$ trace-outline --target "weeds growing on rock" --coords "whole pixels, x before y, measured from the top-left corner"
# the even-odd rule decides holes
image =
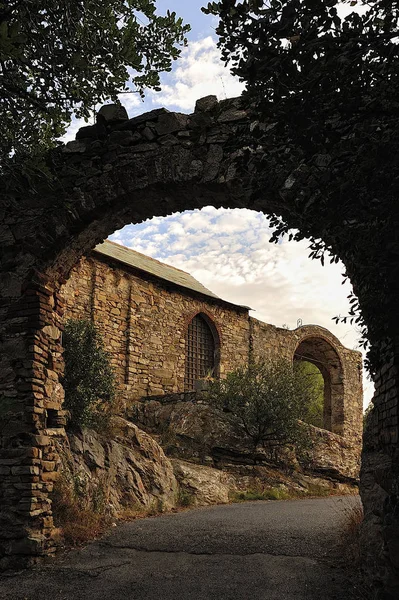
[[[56,524],[61,528],[62,538],[67,545],[78,546],[87,542],[97,537],[104,532],[106,522],[103,513],[95,509],[94,506],[83,503],[82,487],[76,477],[69,481],[63,473],[55,483],[53,495],[53,511]]]
[[[269,488],[262,490],[254,490],[236,491],[230,494],[230,498],[231,502],[240,502],[258,500],[285,500],[290,498],[289,494],[286,490],[279,488]]]
[[[157,516],[165,512],[165,508],[163,500],[160,498],[156,498],[152,503],[150,507],[146,509],[146,516]]]
[[[230,495],[230,502],[239,502],[257,500],[279,500],[298,499],[320,497],[326,497],[332,495],[332,490],[320,484],[314,483],[309,483],[307,488],[299,489],[277,487],[250,489],[239,491],[233,491]]]
[[[193,506],[195,499],[194,495],[189,492],[188,491],[181,488],[179,488],[178,496],[177,498],[177,502],[178,506],[185,508],[187,508]]]

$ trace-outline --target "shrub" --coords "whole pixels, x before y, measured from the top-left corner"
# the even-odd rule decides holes
[[[105,427],[109,420],[116,391],[114,371],[111,366],[109,357],[104,347],[101,335],[93,323],[88,320],[70,320],[65,323],[64,339],[65,372],[63,381],[65,392],[65,407],[70,413],[70,427],[92,427],[97,429]]]
[[[226,379],[213,382],[209,390],[208,401],[217,408],[233,414],[240,420],[245,434],[252,442],[254,450],[254,462],[257,447],[266,445],[273,448],[292,445],[300,453],[311,444],[309,437],[300,423],[304,409],[309,405],[311,397],[308,382],[302,377],[298,377],[289,361],[280,361],[267,364],[261,362],[252,364],[248,367],[242,367],[228,374]]]

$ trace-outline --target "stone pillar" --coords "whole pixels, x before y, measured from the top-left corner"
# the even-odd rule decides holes
[[[4,297],[1,304],[0,357],[0,568],[21,567],[36,561],[37,557],[53,553],[55,549],[53,539],[53,523],[50,497],[59,465],[54,443],[55,437],[65,436],[64,419],[62,411],[63,391],[58,378],[62,370],[61,326],[62,308],[59,297],[43,278],[37,276],[33,282],[26,286],[19,297]]]
[[[375,378],[376,391],[373,400],[374,407],[367,421],[364,436],[361,476],[361,494],[364,507],[365,517],[361,533],[361,539],[366,577],[377,591],[375,597],[381,600],[396,600],[399,596],[399,442],[398,438],[399,428],[398,424],[399,374],[399,355],[397,351],[392,353],[391,359],[386,362]],[[399,339],[395,347],[399,349]]]

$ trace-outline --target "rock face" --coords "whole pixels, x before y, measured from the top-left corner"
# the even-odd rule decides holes
[[[114,418],[111,432],[102,435],[90,429],[70,434],[58,449],[62,462],[61,476],[90,499],[101,498],[104,514],[116,518],[132,509],[157,510],[170,510],[178,506],[201,506],[228,502],[235,493],[251,491],[263,491],[272,488],[292,494],[308,495],[316,490],[327,493],[352,491],[342,481],[348,481],[352,472],[348,462],[346,449],[335,440],[336,435],[312,427],[311,435],[319,440],[312,455],[312,476],[296,472],[284,473],[274,466],[267,466],[268,454],[259,452],[258,459],[262,464],[254,466],[251,447],[246,441],[239,423],[229,415],[217,411],[206,405],[183,402],[166,405],[153,401],[137,404],[136,417],[153,431],[152,435],[143,431],[136,425],[121,418]],[[172,458],[166,456],[161,443]]]
[[[312,426],[304,423],[314,444],[310,454],[310,462],[309,469],[320,476],[331,477],[339,481],[349,479],[358,480],[360,468],[360,455],[361,449],[359,445],[353,444],[340,436],[329,431]]]
[[[357,489],[349,484],[339,482],[329,479],[307,475],[297,472],[286,473],[279,469],[260,465],[224,465],[223,470],[192,463],[179,459],[171,459],[175,475],[179,485],[179,504],[185,506],[197,506],[223,503],[243,499],[282,499],[292,497],[326,496],[333,494],[355,494]]]
[[[236,487],[234,477],[225,472],[208,467],[176,459],[172,459],[172,463],[175,475],[179,484],[180,492],[184,491],[190,497],[190,504],[197,506],[225,503],[229,502],[229,493]]]
[[[163,404],[156,401],[136,402],[131,412],[132,420],[152,434],[156,434],[160,443],[168,455],[209,464],[217,464],[221,461],[244,463],[253,463],[252,450],[244,435],[240,424],[228,414],[219,412],[204,404],[197,404],[189,402],[182,402]]]
[[[250,457],[250,448],[245,446],[240,430],[231,418],[216,413],[210,407],[186,403],[181,403],[174,408],[170,405],[170,429],[162,435],[154,435],[165,442],[172,453],[188,458],[191,452],[191,462],[178,458],[168,458],[156,440],[133,424],[121,418],[114,418],[112,434],[102,435],[91,430],[71,433],[58,449],[62,462],[62,476],[69,485],[79,489],[91,505],[100,499],[104,517],[117,518],[132,511],[148,510],[167,511],[179,506],[202,506],[229,502],[238,493],[256,492],[261,493],[271,489],[302,496],[318,493],[350,493],[354,490],[349,486],[334,480],[329,470],[329,479],[294,472],[289,474],[264,464],[254,466]],[[219,468],[198,464],[201,459],[216,464]],[[206,456],[201,446],[201,436],[210,454]],[[164,411],[157,418],[166,417]]]
[[[124,510],[134,507],[151,508],[160,504],[165,511],[175,506],[177,494],[177,485],[172,466],[162,449],[152,437],[124,419],[118,418],[115,422],[115,439],[108,439],[91,430],[69,435],[69,442],[64,443],[60,452],[63,464],[63,471],[85,486],[85,490],[90,497],[101,491],[111,515],[116,516]]]
[[[197,404],[189,402],[182,402],[163,404],[156,401],[146,401],[135,404],[131,418],[147,431],[156,435],[167,455],[215,466],[222,466],[228,464],[253,464],[253,449],[237,419],[230,415],[216,410],[205,404]],[[360,448],[341,437],[328,431],[304,424],[315,444],[307,457],[306,466],[307,470],[316,476],[332,478],[338,481],[353,481],[358,479],[360,466]],[[258,462],[269,464],[276,460],[267,450],[259,449],[256,458]],[[287,460],[287,456],[280,456],[281,460]]]

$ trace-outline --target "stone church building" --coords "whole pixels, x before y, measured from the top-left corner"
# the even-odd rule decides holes
[[[65,318],[88,318],[93,320],[101,332],[115,371],[119,388],[127,403],[143,397],[188,392],[195,389],[196,381],[208,376],[222,377],[239,366],[248,364],[249,358],[267,360],[282,356],[291,360],[306,360],[316,365],[322,373],[325,385],[324,428],[355,442],[360,442],[362,423],[362,358],[359,352],[345,348],[331,332],[317,325],[306,325],[291,331],[262,322],[249,316],[249,308],[232,303],[218,297],[187,273],[107,240],[98,246],[75,266],[61,292],[65,302]]]

